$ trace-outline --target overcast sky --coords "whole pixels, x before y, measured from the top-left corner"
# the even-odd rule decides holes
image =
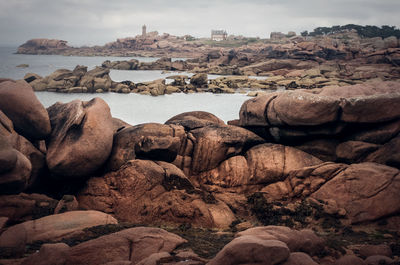
[[[129,0],[0,0],[0,45],[19,45],[32,38],[51,38],[67,40],[72,46],[89,45],[101,45],[113,41],[117,38],[140,35],[142,25],[146,23],[148,31],[164,32],[180,36],[188,34],[198,37],[209,37],[211,29],[225,29],[230,34],[267,38],[272,30],[285,32],[292,31],[300,32],[306,30],[310,31],[319,26],[345,25],[350,23],[364,25],[392,25],[399,28],[400,20],[400,0],[249,0],[203,0],[199,1],[181,0],[147,0],[143,1]]]

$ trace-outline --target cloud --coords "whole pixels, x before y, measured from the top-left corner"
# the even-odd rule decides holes
[[[167,1],[157,0],[138,1],[128,0],[60,0],[56,1],[44,0],[0,0],[0,25],[1,43],[19,45],[28,39],[40,37],[53,38],[68,40],[70,44],[77,45],[87,44],[92,45],[97,44],[101,45],[121,37],[133,36],[140,33],[142,24],[147,24],[149,31],[155,30],[176,35],[189,34],[200,37],[208,37],[211,29],[226,29],[231,34],[251,36],[268,37],[271,31],[296,31],[311,30],[318,26],[344,25],[350,23],[365,25],[392,25],[399,26],[398,13],[400,9],[400,0],[330,0],[308,0],[304,1],[290,0],[229,0],[213,1],[209,0],[197,1],[171,0]]]

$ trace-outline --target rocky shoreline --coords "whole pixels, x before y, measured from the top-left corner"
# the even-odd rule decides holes
[[[398,264],[400,254],[400,170],[400,92],[400,82],[371,80],[360,84],[276,92],[251,98],[241,106],[239,119],[225,123],[213,114],[199,111],[182,113],[161,124],[154,123],[131,125],[112,117],[108,105],[99,97],[86,102],[77,100],[67,103],[57,103],[45,109],[37,99],[31,84],[35,82],[0,80],[0,264],[313,264]],[[62,78],[52,81],[91,83],[93,90],[103,85],[107,70],[96,69],[88,72],[81,66],[72,71],[59,73]]]
[[[299,36],[279,41],[261,41],[238,47],[214,47],[198,42],[194,42],[167,35],[163,36],[151,35],[144,37],[121,39],[101,47],[72,48],[66,45],[65,41],[41,39],[31,40],[20,46],[17,53],[30,54],[71,54],[66,51],[77,50],[88,56],[90,51],[125,52],[129,51],[133,53],[145,51],[147,56],[163,56],[154,62],[140,62],[136,60],[106,61],[95,69],[89,71],[83,66],[78,66],[73,70],[60,69],[45,78],[30,73],[24,78],[37,91],[45,91],[72,93],[100,93],[107,92],[148,94],[153,96],[174,93],[192,93],[201,92],[224,93],[249,92],[253,96],[268,90],[284,89],[288,90],[321,88],[331,86],[345,86],[359,84],[372,80],[389,81],[398,81],[400,77],[400,46],[397,37],[379,38],[362,38],[350,31],[321,37],[305,38]],[[139,83],[129,81],[115,82],[109,76],[110,69],[131,71],[140,70],[153,70],[187,72],[194,74],[194,76],[176,75],[163,79]],[[173,53],[178,53],[180,58],[188,55],[186,60],[172,60]],[[207,78],[209,74],[223,75],[215,80]],[[254,79],[254,75],[266,79]]]

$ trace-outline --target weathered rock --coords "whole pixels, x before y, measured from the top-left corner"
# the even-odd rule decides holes
[[[306,229],[302,230],[296,230],[281,226],[266,226],[262,227],[257,227],[248,229],[237,234],[239,237],[246,236],[250,236],[266,240],[278,240],[284,242],[290,250],[292,252],[296,252],[300,251],[312,255],[319,253],[324,247],[324,240],[319,237],[311,230]]]
[[[9,141],[9,139],[2,133],[9,133],[6,128],[2,126],[4,124],[0,124],[0,194],[9,194],[18,193],[24,190],[28,187],[32,169],[32,165],[30,161],[20,152],[15,149],[14,148]]]
[[[304,253],[300,252],[295,252],[291,253],[288,259],[281,265],[318,265],[310,256]]]
[[[34,73],[27,73],[26,75],[25,73],[24,80],[28,83],[29,83],[35,80],[39,80],[43,78],[39,75]]]
[[[341,105],[342,112],[341,116],[341,120],[345,122],[371,123],[376,122],[382,122],[394,120],[400,118],[400,93],[393,94],[383,94],[361,97],[349,98],[344,101]]]
[[[290,254],[289,250],[285,243],[277,240],[266,240],[253,236],[241,236],[233,240],[222,249],[217,255],[217,256],[208,263],[210,265],[227,264],[225,265],[242,264],[260,264],[270,265],[279,264],[287,259]]]
[[[368,265],[380,265],[382,264],[395,265],[395,261],[392,259],[386,256],[374,255],[375,256],[371,256],[365,259],[365,264]]]
[[[357,129],[351,134],[347,137],[349,140],[366,142],[370,143],[379,144],[383,144],[388,142],[400,132],[400,120],[396,120],[391,122],[375,124],[371,126],[371,123],[361,127],[360,124],[357,124]]]
[[[346,255],[342,257],[335,262],[335,265],[366,265],[366,263],[360,258],[354,255]]]
[[[380,164],[384,164],[395,167],[400,168],[400,155],[398,150],[400,150],[400,136],[397,136],[385,144],[377,150],[366,157],[364,161],[380,163]]]
[[[215,125],[204,127],[190,131],[194,138],[193,154],[191,164],[191,171],[195,174],[209,170],[217,167],[220,163],[228,158],[245,152],[252,147],[265,141],[263,139],[250,131],[239,127],[227,125],[223,126]]]
[[[248,126],[268,126],[269,124],[266,118],[266,109],[272,100],[276,98],[277,94],[271,93],[272,94],[263,95],[246,101],[242,104],[239,115],[241,116],[239,121],[240,125],[245,127]]]
[[[116,118],[113,117],[112,119],[114,131],[114,134],[118,133],[120,131],[125,128],[133,126],[120,119]]]
[[[314,156],[326,162],[327,161],[336,161],[337,158],[336,153],[337,146],[339,143],[339,141],[335,139],[316,139],[309,141],[303,142],[299,145],[294,146],[294,147]]]
[[[118,221],[108,214],[96,211],[72,211],[60,214],[51,215],[34,220],[15,225],[8,228],[5,232],[0,235],[0,247],[9,247],[8,239],[14,237],[14,234],[18,231],[26,231],[21,237],[15,239],[21,242],[32,243],[38,241],[53,241],[74,236],[80,234],[84,228],[109,224],[116,224]]]
[[[53,130],[50,137],[47,142],[48,150],[46,158],[47,163],[50,170],[53,174],[59,177],[69,177],[76,178],[90,174],[102,166],[108,157],[111,151],[113,139],[113,128],[112,119],[109,108],[105,102],[99,98],[95,98],[90,101],[84,102],[77,100],[65,104],[57,103],[48,108],[50,118]]]
[[[173,124],[180,125],[190,130],[203,127],[210,125],[224,125],[224,122],[220,119],[214,115],[210,113],[202,111],[193,111],[191,112],[187,112],[179,114],[171,118],[164,123],[167,124]]]
[[[30,194],[21,193],[17,195],[4,195],[0,196],[0,216],[5,216],[9,218],[11,223],[18,223],[34,219],[38,219],[45,216],[53,214],[55,208],[57,204],[57,200],[51,198],[41,194],[34,193]]]
[[[392,257],[392,252],[391,247],[385,244],[381,244],[379,245],[364,245],[360,247],[359,252],[360,255],[365,258],[376,255],[391,257]]]
[[[190,79],[190,83],[197,87],[206,87],[208,83],[208,78],[207,74],[203,73],[193,75]]]
[[[289,92],[275,93],[262,96],[246,101],[242,106],[240,113],[240,124],[243,126],[264,126],[262,125],[281,126],[287,125],[294,126],[308,126],[325,124],[325,123],[337,121],[340,101],[338,99],[331,97],[321,96],[309,93],[288,91]]]
[[[211,183],[215,185],[219,185],[225,187],[234,187],[247,188],[247,186],[263,184],[264,185],[284,180],[289,172],[295,170],[310,166],[321,164],[322,161],[297,149],[276,144],[263,144],[254,146],[250,149],[242,156],[234,156],[224,161],[215,169],[200,174],[200,180],[204,183]]]
[[[369,154],[377,150],[380,146],[375,144],[368,143],[359,141],[349,141],[341,143],[337,146],[336,151],[336,155],[338,160],[347,163],[356,163],[361,161]]]
[[[74,211],[78,210],[78,202],[75,197],[76,196],[70,195],[64,195],[60,201],[58,203],[55,209],[54,210],[54,214],[64,213],[65,212],[70,211]]]
[[[225,203],[215,200],[208,204],[204,202],[201,195],[196,192],[192,184],[181,170],[169,163],[163,162],[156,162],[148,160],[131,160],[123,165],[118,171],[109,173],[100,178],[91,178],[87,183],[87,187],[78,194],[78,199],[80,207],[86,209],[96,209],[105,212],[113,213],[119,220],[128,221],[133,223],[160,224],[173,224],[190,223],[195,226],[212,227],[229,227],[230,223],[235,220],[233,213]]]
[[[400,188],[400,174],[397,169],[374,163],[362,163],[360,164],[353,164],[349,166],[344,170],[339,173],[332,179],[323,185],[319,190],[312,194],[313,198],[320,200],[335,199],[339,208],[344,208],[347,212],[347,216],[352,223],[357,223],[367,221],[372,221],[396,213],[400,210],[400,197],[396,195],[396,190]]]
[[[63,243],[58,243],[54,244],[43,244],[38,252],[34,253],[22,262],[21,265],[50,265],[48,264],[57,265],[64,265],[68,257],[70,248],[67,244]]]
[[[69,256],[65,265],[104,264],[108,262],[126,261],[130,261],[134,264],[136,264],[156,253],[171,252],[178,246],[187,241],[176,235],[157,228],[138,227],[134,228],[128,229],[119,232],[97,238],[80,244],[71,248]]]
[[[329,97],[325,97],[303,92],[288,92],[284,93],[281,93],[268,104],[266,111],[266,118],[269,124],[274,125],[308,126],[313,125],[318,125],[336,121],[338,118],[339,105],[340,101],[337,99]]]
[[[394,81],[372,81],[374,80],[360,84],[341,86],[329,86],[323,87],[319,93],[319,95],[324,96],[330,96],[344,98],[355,98],[360,97],[377,95],[386,94],[394,94],[398,93],[400,86],[398,82]]]
[[[174,258],[167,252],[159,252],[161,253],[156,253],[152,254],[148,257],[142,260],[137,264],[139,265],[155,265],[170,262],[174,261]]]
[[[9,218],[7,217],[0,217],[0,229],[1,229],[5,228],[8,222],[9,222]]]
[[[30,40],[29,40],[18,48],[18,53],[29,54],[36,54],[39,52],[43,54],[47,54],[45,53],[52,50],[63,49],[68,48],[67,41],[52,39],[32,39]]]
[[[85,73],[85,74],[80,80],[78,85],[82,87],[86,87],[87,88],[89,92],[94,93],[96,90],[107,91],[109,90],[112,84],[112,81],[109,75],[110,70],[106,68],[98,67],[96,67],[96,68]]]
[[[137,158],[141,158],[166,161],[171,162],[175,160],[177,154],[180,149],[181,143],[185,137],[185,132],[183,126],[171,125],[167,125],[152,123],[147,124],[143,124],[126,128],[120,131],[115,136],[112,151],[109,160],[108,165],[111,170],[117,170],[125,163],[130,160]]]
[[[39,101],[33,91],[32,87],[24,81],[8,81],[0,83],[0,110],[12,120],[15,130],[20,134],[31,139],[43,139],[49,135],[51,130],[48,113]]]
[[[0,148],[4,162],[3,166],[0,165],[0,173],[2,166],[5,171],[7,167],[9,172],[12,167],[16,170],[20,170],[19,179],[27,178],[22,182],[27,182],[15,190],[11,189],[7,193],[17,193],[23,191],[25,188],[32,187],[39,176],[43,173],[45,166],[45,156],[43,152],[46,150],[40,151],[29,141],[25,138],[14,131],[12,122],[0,110]],[[19,156],[19,163],[24,164],[19,169],[14,167],[17,160],[13,160]],[[30,168],[30,174],[26,177],[27,173],[25,169]],[[21,162],[27,158],[30,165],[27,165],[27,162]],[[21,155],[26,157],[22,159]],[[37,144],[38,148],[40,144]],[[1,158],[0,163],[1,165]]]

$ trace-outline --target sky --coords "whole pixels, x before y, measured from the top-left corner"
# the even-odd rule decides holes
[[[46,38],[67,40],[70,46],[95,45],[102,45],[120,38],[136,36],[141,33],[141,28],[144,23],[147,27],[147,31],[155,31],[180,36],[188,34],[197,37],[209,37],[212,29],[224,29],[230,34],[252,37],[269,38],[269,34],[274,31],[279,31],[283,32],[294,31],[298,34],[305,30],[312,31],[315,27],[351,24],[383,26],[388,25],[400,27],[400,0],[248,0],[204,0],[200,1],[182,0],[147,0],[143,1],[131,0],[0,0],[0,45],[10,45],[17,46],[32,38]]]

